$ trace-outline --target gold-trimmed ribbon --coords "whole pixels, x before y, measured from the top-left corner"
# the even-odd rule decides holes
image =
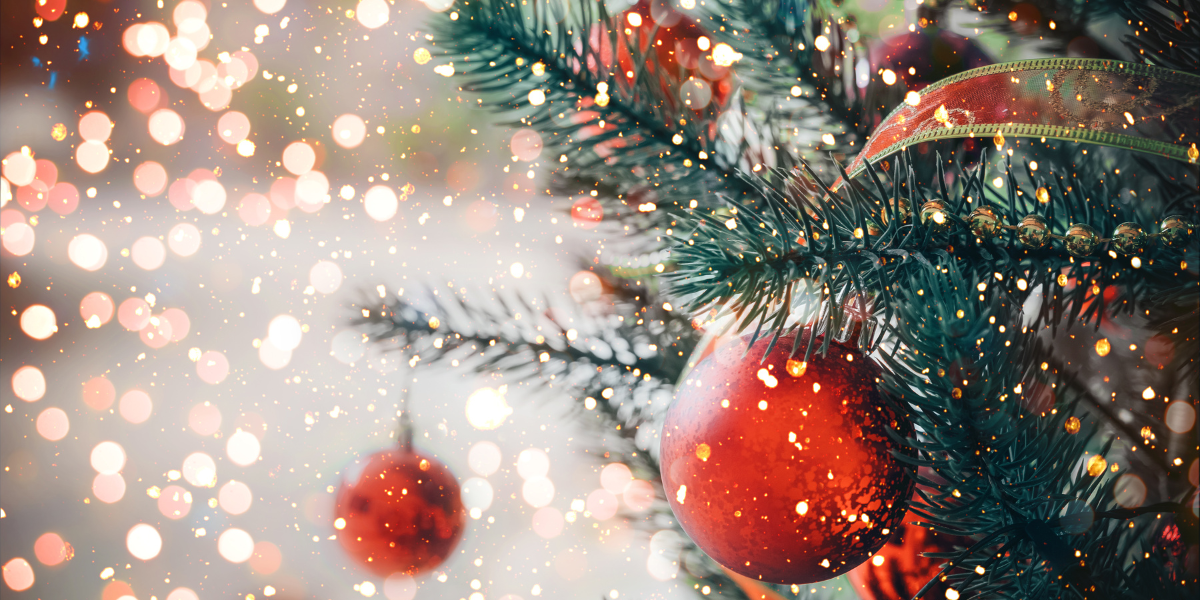
[[[980,138],[981,143],[1002,143],[1008,137],[1029,137],[1073,141],[1128,149],[1196,164],[1200,158],[1200,76],[1148,65],[1100,59],[1052,58],[997,64],[966,71],[913,93],[883,121],[846,171],[853,178],[865,171],[867,162],[874,163],[913,144],[950,138]],[[839,179],[833,189],[843,185]]]

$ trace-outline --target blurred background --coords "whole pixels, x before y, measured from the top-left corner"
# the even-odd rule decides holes
[[[528,600],[535,597],[686,598],[696,593],[680,576],[673,532],[633,526],[623,515],[646,513],[650,505],[629,473],[597,456],[603,435],[569,414],[572,402],[550,389],[530,394],[498,377],[476,377],[446,365],[409,371],[397,355],[349,327],[357,299],[419,295],[432,288],[471,299],[518,293],[568,304],[597,298],[600,282],[580,267],[593,259],[622,263],[620,228],[570,197],[549,198],[542,172],[542,141],[534,130],[503,128],[432,61],[422,19],[450,8],[450,0],[228,0],[13,0],[4,4],[0,69],[0,152],[3,169],[3,294],[0,438],[0,562],[4,562],[4,598],[333,598],[364,597]],[[342,553],[333,523],[333,496],[346,466],[393,443],[399,394],[410,378],[418,445],[449,466],[461,483],[470,518],[458,550],[436,572],[416,577],[377,578]],[[918,4],[864,0],[853,6],[861,30],[881,39],[908,28]],[[950,25],[995,62],[1037,55],[997,34],[974,35],[968,12],[951,12]],[[813,588],[827,595],[846,585],[841,578]]]

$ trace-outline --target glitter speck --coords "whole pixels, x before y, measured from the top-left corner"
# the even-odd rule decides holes
[[[705,443],[701,443],[697,445],[695,453],[697,457],[701,460],[706,462],[711,455],[711,449],[709,445]]]

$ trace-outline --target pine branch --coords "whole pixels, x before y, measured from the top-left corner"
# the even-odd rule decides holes
[[[895,284],[909,270],[952,257],[980,279],[981,291],[999,288],[1024,300],[1036,301],[1033,328],[1071,326],[1078,322],[1099,324],[1100,316],[1117,311],[1132,313],[1149,306],[1158,295],[1197,285],[1196,273],[1185,269],[1181,251],[1161,245],[1132,263],[1131,258],[1100,246],[1088,258],[1072,258],[1058,242],[1032,250],[1007,233],[990,240],[978,240],[964,222],[971,207],[989,206],[1005,224],[1015,224],[1031,213],[1047,220],[1051,234],[1062,235],[1072,223],[1086,223],[1099,232],[1111,232],[1122,222],[1136,218],[1131,210],[1107,203],[1107,183],[1085,182],[1078,172],[1035,174],[1028,162],[1019,177],[1011,162],[1006,162],[1003,192],[984,180],[986,160],[972,170],[955,169],[955,187],[947,188],[939,156],[935,185],[918,184],[906,154],[893,159],[890,182],[871,169],[867,180],[833,193],[810,169],[808,179],[775,172],[772,179],[747,176],[761,190],[761,207],[754,211],[731,199],[729,215],[714,211],[696,211],[677,229],[686,232],[671,254],[679,269],[667,276],[678,302],[694,313],[721,305],[738,314],[745,327],[756,321],[768,335],[779,335],[799,325],[786,322],[792,306],[782,301],[801,278],[820,291],[828,309],[814,326],[821,332],[838,332],[847,320],[846,304],[874,306],[863,323],[890,324]],[[921,222],[920,211],[931,201],[939,202],[946,223],[943,232]],[[866,348],[875,327],[862,327],[858,342]],[[1186,202],[1193,207],[1200,196],[1192,192]],[[1145,229],[1152,231],[1156,224],[1140,218]],[[1105,292],[1112,286],[1116,294],[1106,302]]]
[[[866,47],[849,39],[845,24],[854,29],[853,23],[829,14],[805,0],[710,0],[700,11],[715,40],[729,45],[744,56],[738,72],[748,89],[767,97],[767,102],[777,102],[788,111],[789,127],[817,138],[822,133],[836,134],[837,140],[833,145],[808,141],[810,148],[799,148],[800,155],[810,160],[820,160],[818,150],[846,154],[856,150],[849,142],[863,143],[873,126],[872,113],[864,103],[865,93],[846,83],[846,73],[853,82],[857,63],[866,57]],[[824,50],[819,50],[815,44],[817,36],[824,36],[830,45]]]
[[[1113,492],[1117,476],[1086,458],[1100,433],[1070,417],[1078,400],[1077,391],[1048,366],[1033,331],[1021,326],[1021,299],[1005,292],[977,295],[978,284],[987,280],[960,270],[957,264],[944,260],[908,272],[897,287],[896,339],[876,354],[885,368],[883,388],[920,433],[907,443],[918,453],[916,459],[901,458],[914,466],[927,468],[938,478],[918,477],[920,501],[910,507],[924,525],[949,534],[977,537],[975,546],[952,556],[940,576],[965,599],[1019,591],[1018,597],[1089,598],[1177,597],[1186,592],[1163,574],[1171,572],[1160,563],[1159,577],[1132,588],[1129,581],[1139,573],[1129,559],[1153,528],[1153,520],[1138,520],[1142,514],[1165,510],[1160,506],[1137,512],[1120,509]],[[1054,386],[1058,400],[1039,406],[1038,386]],[[1096,520],[1089,527],[1072,514]],[[1112,442],[1111,438],[1096,454],[1103,456]]]
[[[674,384],[700,337],[686,317],[663,309],[661,300],[647,289],[598,274],[611,289],[612,306],[589,317],[576,314],[567,321],[545,301],[539,311],[532,302],[496,299],[497,308],[480,307],[454,296],[427,294],[424,303],[432,308],[423,312],[404,299],[375,299],[365,296],[356,309],[353,325],[367,331],[378,344],[392,339],[413,356],[411,364],[442,362],[479,372],[499,372],[532,386],[555,386],[575,399],[574,417],[606,434],[605,446],[594,452],[606,460],[623,462],[640,478],[653,484],[656,494],[652,515],[671,516],[661,484],[659,464],[650,448],[666,405],[663,399],[672,396]],[[688,571],[688,579],[711,590],[707,597],[746,600],[743,591],[689,541],[680,552],[693,555],[689,560],[699,573]],[[645,523],[660,529],[661,521],[650,517]]]
[[[497,0],[476,0],[435,21],[435,44],[441,58],[450,59],[464,90],[480,94],[489,108],[501,112],[510,123],[532,127],[540,131],[551,156],[557,155],[560,174],[583,186],[614,181],[622,194],[637,186],[651,186],[667,201],[706,200],[714,190],[741,195],[740,182],[729,175],[748,157],[745,140],[723,141],[718,134],[717,119],[720,114],[741,111],[736,102],[722,107],[716,101],[697,111],[685,106],[679,91],[686,78],[659,62],[657,50],[659,27],[648,19],[640,28],[607,13],[602,2],[572,2],[570,12],[537,2],[516,4]]]

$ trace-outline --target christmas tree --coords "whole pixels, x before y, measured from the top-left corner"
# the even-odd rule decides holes
[[[658,514],[695,539],[682,562],[701,595],[810,597],[820,579],[882,564],[885,556],[926,560],[882,586],[868,573],[854,578],[860,593],[952,598],[1191,598],[1197,591],[1196,441],[1179,422],[1195,419],[1197,332],[1196,224],[1200,81],[1193,73],[1200,35],[1193,2],[917,2],[911,23],[862,27],[865,6],[795,0],[661,0],[611,9],[613,2],[470,0],[436,17],[431,40],[437,66],[501,120],[537,129],[555,162],[546,191],[577,198],[574,217],[594,218],[593,202],[625,234],[589,266],[609,293],[566,318],[546,301],[362,300],[360,324],[380,340],[399,337],[415,363],[448,360],[567,390],[580,404],[578,415],[617,435],[603,451],[657,484]],[[695,513],[722,493],[757,497],[767,490],[720,480],[717,442],[686,445],[682,459],[717,492],[687,491],[665,455],[675,451],[686,404],[752,402],[765,414],[779,403],[818,409],[820,386],[835,386],[860,439],[879,480],[859,484],[863,493],[890,493],[886,507],[823,513],[817,496],[760,516],[771,525],[725,526],[725,514]],[[782,417],[733,422],[712,412],[689,424],[703,431],[741,427],[721,443],[776,430]],[[774,451],[738,467],[801,487],[801,472]],[[976,41],[951,33],[951,21],[1003,45],[1019,45],[1026,60],[996,64]],[[941,540],[876,555],[902,519]],[[825,562],[796,565],[817,542],[773,542],[778,527],[825,539]],[[759,566],[734,549],[743,535],[762,545],[779,565]],[[823,451],[792,431],[779,452]],[[1106,337],[1104,325],[1117,320],[1140,333]],[[882,474],[902,473],[904,484],[884,484]],[[664,409],[661,395],[675,394],[675,409]]]

